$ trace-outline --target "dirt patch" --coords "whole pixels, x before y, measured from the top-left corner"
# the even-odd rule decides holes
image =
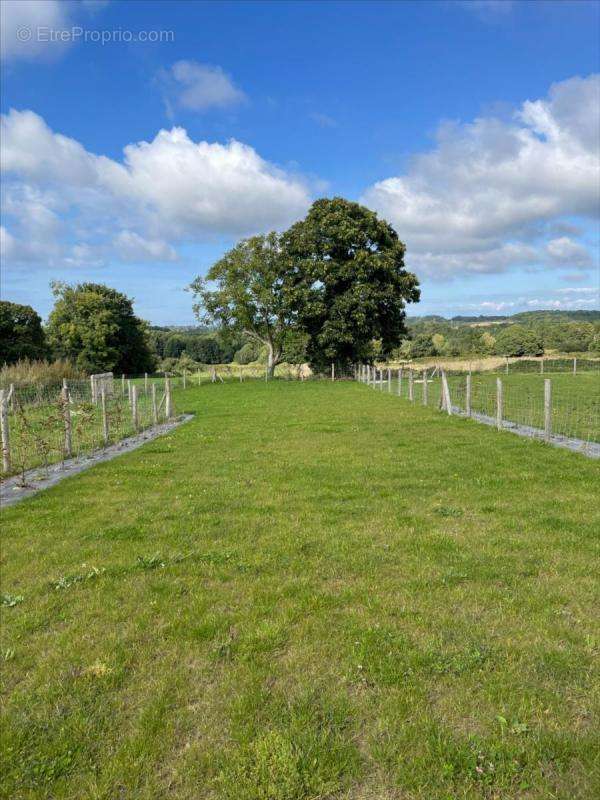
[[[52,486],[66,478],[79,473],[99,463],[111,460],[118,456],[136,449],[148,442],[169,432],[180,425],[192,419],[193,415],[188,414],[180,416],[173,420],[159,425],[135,435],[88,455],[66,460],[49,466],[47,471],[44,467],[26,471],[24,486],[22,475],[13,476],[2,481],[0,485],[0,507],[6,507],[11,506]]]

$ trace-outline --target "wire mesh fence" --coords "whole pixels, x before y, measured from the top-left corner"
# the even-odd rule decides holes
[[[362,364],[358,369],[358,379],[378,390],[395,394],[414,403],[437,408],[451,414],[463,415],[502,428],[514,429],[518,433],[551,441],[568,440],[584,451],[595,449],[600,442],[600,375],[594,368],[577,372],[556,371],[500,373],[447,372],[438,368],[416,369],[407,367],[393,368],[379,368]]]
[[[129,378],[123,382],[111,380],[95,381],[91,380],[66,380],[60,388],[55,385],[12,387],[0,390],[0,414],[2,441],[2,478],[18,473],[24,477],[28,470],[48,467],[53,464],[90,454],[167,420],[174,416],[173,388],[171,379],[163,376],[161,380],[137,380]]]

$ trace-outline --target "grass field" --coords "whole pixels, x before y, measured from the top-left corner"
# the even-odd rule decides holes
[[[195,411],[195,420],[133,453],[96,467],[4,513],[2,555],[2,797],[109,800],[326,800],[407,800],[597,798],[600,792],[599,466],[583,457],[405,402],[355,383],[254,382],[204,386],[176,396],[177,411]]]

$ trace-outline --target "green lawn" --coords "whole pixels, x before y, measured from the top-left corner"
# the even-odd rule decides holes
[[[201,386],[176,397],[177,411],[195,411],[196,419],[133,453],[94,468],[4,513],[2,556],[2,721],[2,797],[125,800],[234,800],[407,800],[597,798],[600,792],[599,468],[597,462],[462,419],[451,418],[355,383],[256,382]]]

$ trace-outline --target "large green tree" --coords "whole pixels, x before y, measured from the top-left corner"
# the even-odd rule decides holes
[[[309,301],[298,307],[298,324],[308,335],[307,355],[312,366],[321,369],[333,361],[343,366],[373,358],[373,340],[379,340],[381,354],[386,356],[399,344],[406,333],[404,322],[406,303],[418,301],[420,296],[417,277],[405,269],[404,260],[405,248],[393,227],[368,208],[341,198],[316,200],[304,219],[291,227],[282,237],[282,245],[295,268],[310,288]]]
[[[48,354],[45,337],[41,319],[35,310],[29,306],[17,304],[6,301],[0,301],[0,365],[4,363],[10,364],[22,359],[36,360],[45,358]]]
[[[134,314],[132,301],[123,294],[102,284],[84,283],[73,286],[62,283],[53,283],[52,287],[56,300],[54,308],[49,317],[48,332],[49,340],[56,356],[70,359],[86,372],[113,371],[119,373],[133,374],[148,371],[154,368],[154,359],[149,346],[147,325]]]
[[[241,334],[267,348],[267,371],[272,375],[276,365],[282,361],[290,331],[298,326],[299,310],[306,307],[314,293],[285,249],[280,234],[273,232],[265,235],[255,236],[240,242],[213,265],[205,278],[197,278],[190,287],[195,296],[194,311],[202,322],[218,326],[223,337],[236,338]]]

